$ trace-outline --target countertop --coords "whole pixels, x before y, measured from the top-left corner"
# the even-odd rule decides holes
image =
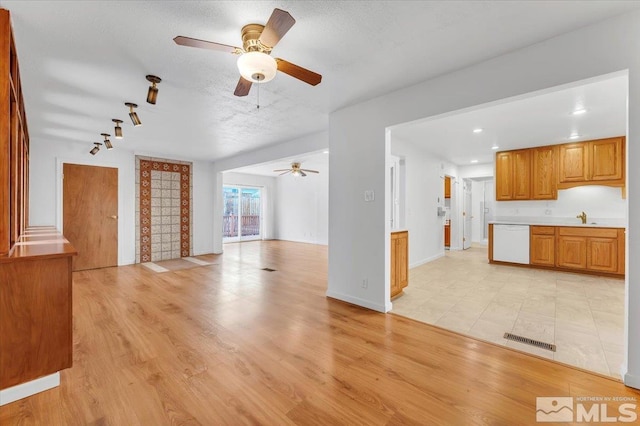
[[[18,260],[27,260],[35,258],[52,258],[78,255],[76,249],[53,227],[33,227],[27,229],[24,234],[20,237],[8,255],[4,256],[0,256],[0,263],[6,263]]]
[[[549,218],[544,217],[536,218],[519,217],[517,218],[499,218],[488,223],[493,224],[523,225],[544,226],[582,227],[607,228],[626,228],[626,224],[624,219],[605,219],[599,218],[587,219],[587,224],[581,224],[580,219],[574,218],[549,217]]]

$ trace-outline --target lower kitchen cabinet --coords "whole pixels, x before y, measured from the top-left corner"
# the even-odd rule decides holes
[[[408,284],[408,231],[391,232],[391,265],[390,288],[390,296],[393,297],[399,295]]]
[[[530,226],[530,264],[534,265],[549,266],[555,266],[555,248],[556,242],[555,231],[555,227],[541,226]]]
[[[624,229],[612,228],[591,228],[569,227],[557,227],[557,258],[556,267],[584,270],[591,272],[598,272],[614,274],[625,274],[624,255],[625,233]]]

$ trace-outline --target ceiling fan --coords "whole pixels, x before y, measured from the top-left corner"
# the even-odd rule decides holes
[[[319,171],[307,169],[302,169],[301,167],[301,163],[297,162],[295,162],[291,164],[291,168],[289,169],[282,169],[274,170],[274,172],[283,172],[278,175],[281,176],[290,173],[295,176],[300,176],[304,177],[308,175],[305,173],[314,173],[318,174],[320,172]]]
[[[272,50],[281,39],[296,22],[288,12],[275,8],[266,25],[252,23],[244,26],[241,31],[243,48],[181,36],[177,36],[172,40],[179,45],[220,51],[240,55],[237,62],[241,76],[234,92],[235,96],[247,96],[253,83],[262,83],[270,81],[275,77],[276,71],[280,71],[309,84],[315,86],[321,82],[322,76],[314,72],[279,58],[274,58],[270,56]]]

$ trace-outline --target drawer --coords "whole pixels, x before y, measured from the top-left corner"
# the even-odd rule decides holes
[[[614,228],[595,228],[589,227],[585,228],[575,227],[558,227],[558,235],[565,236],[580,236],[584,237],[605,238],[617,238],[618,234],[618,229]]]
[[[555,227],[551,226],[531,226],[531,234],[536,235],[555,235]]]

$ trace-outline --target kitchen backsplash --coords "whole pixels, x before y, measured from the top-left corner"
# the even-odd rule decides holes
[[[605,220],[609,219],[627,221],[627,200],[622,198],[620,187],[595,186],[584,186],[558,191],[558,199],[549,201],[504,201],[495,203],[495,218],[546,218],[550,220],[559,218],[568,220],[573,219],[584,210],[590,220],[595,219]]]

